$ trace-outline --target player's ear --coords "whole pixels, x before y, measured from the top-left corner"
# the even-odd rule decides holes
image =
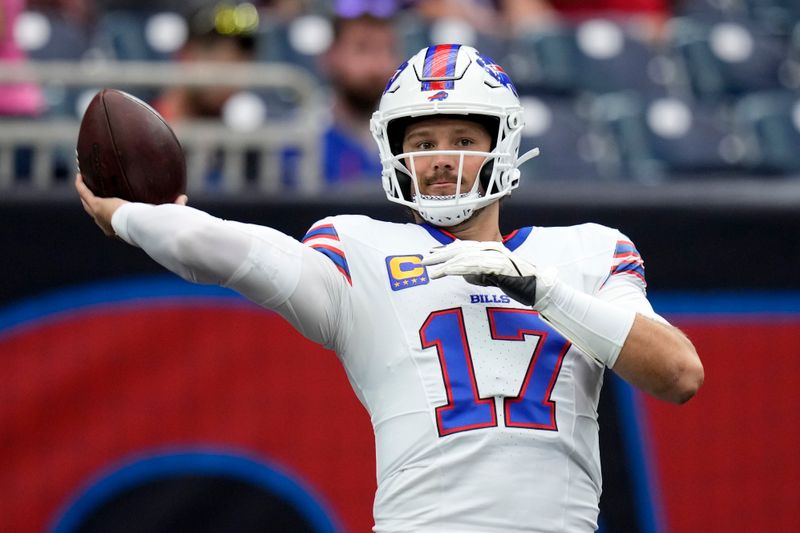
[[[175,204],[180,205],[184,205],[184,206],[188,204],[188,196],[184,194],[178,196],[174,202]]]

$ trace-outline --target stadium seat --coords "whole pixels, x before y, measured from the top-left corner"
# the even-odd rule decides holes
[[[655,183],[669,179],[708,177],[730,178],[744,173],[744,143],[733,131],[727,108],[723,106],[689,101],[672,97],[649,99],[633,94],[619,93],[598,98],[592,105],[592,117],[599,129],[615,141],[622,171],[633,180],[646,183]]]
[[[147,26],[151,13],[136,11],[110,11],[103,14],[97,22],[95,37],[95,45],[105,52],[111,54],[111,58],[120,61],[164,61],[172,58],[172,52],[157,50],[147,36]]]
[[[678,17],[686,17],[708,23],[742,17],[746,14],[747,8],[743,0],[729,0],[725,1],[717,0],[684,0],[686,1],[676,2],[673,10],[673,14]]]
[[[777,36],[767,34],[763,29],[745,21],[718,22],[709,24],[685,18],[672,20],[671,47],[674,55],[686,73],[690,90],[696,97],[709,101],[725,98],[731,99],[750,92],[782,88],[781,71],[787,57],[786,41]]]
[[[787,61],[783,64],[783,69],[781,73],[783,82],[789,89],[796,90],[800,89],[800,19],[794,27],[790,36],[788,56]]]
[[[410,11],[404,11],[397,15],[397,21],[396,25],[403,58],[410,57],[423,48],[430,45],[430,25],[423,19]]]
[[[578,51],[573,31],[567,26],[536,29],[510,38],[508,49],[504,57],[496,58],[508,71],[521,94],[546,94],[565,95],[574,94],[578,87]]]
[[[84,56],[90,45],[87,29],[55,13],[44,13],[34,13],[46,26],[45,34],[47,38],[41,41],[37,47],[25,49],[29,59],[41,61],[56,61],[61,60],[70,61],[79,60]]]
[[[90,47],[90,42],[87,29],[55,13],[43,12],[33,12],[28,15],[33,16],[37,22],[36,27],[40,33],[40,38],[36,39],[36,46],[26,48],[26,53],[29,59],[35,61],[79,61],[83,59]],[[74,116],[76,107],[81,91],[73,87],[67,87],[61,84],[50,84],[42,86],[47,106],[45,116]],[[31,34],[26,37],[31,38]]]
[[[574,26],[564,26],[539,29],[511,38],[508,54],[503,61],[521,92],[529,94],[574,94],[582,92],[602,94],[624,90],[634,90],[643,94],[654,95],[664,94],[665,77],[661,72],[661,68],[668,59],[662,56],[656,48],[638,37],[625,26],[610,19],[592,19]]]
[[[289,25],[272,21],[262,23],[256,35],[256,59],[261,62],[274,63],[286,63],[303,69],[321,83],[324,78],[320,70],[317,55],[301,53],[291,42]],[[267,119],[285,119],[290,117],[296,112],[298,105],[297,96],[294,92],[277,89],[263,89],[254,91],[264,102],[267,112]]]
[[[289,63],[304,69],[318,79],[324,78],[319,69],[318,56],[327,49],[332,38],[332,29],[329,24],[325,25],[326,21],[318,17],[307,16],[298,18],[286,23],[272,23],[268,22],[262,25],[257,34],[256,55],[258,61]]]
[[[800,19],[800,1],[796,0],[741,0],[743,7],[746,11],[748,17],[760,25],[766,30],[776,34],[787,35],[792,29],[793,24]]]
[[[657,46],[647,41],[646,37],[637,33],[635,24],[624,21],[618,22],[612,19],[591,19],[576,26],[575,35],[578,53],[578,83],[580,88],[595,94],[604,94],[614,92],[631,90],[650,97],[663,95],[666,90],[665,85],[671,81],[669,59],[661,53]]]
[[[571,98],[541,96],[537,97],[522,97],[522,104],[526,114],[525,118],[526,126],[524,130],[520,150],[520,154],[534,147],[540,148],[540,155],[522,167],[523,175],[528,179],[543,181],[585,181],[601,179],[602,158],[604,151],[599,148],[600,140],[592,132],[588,122],[579,112],[580,104]]]
[[[746,150],[746,162],[753,171],[770,173],[793,174],[800,172],[800,92],[781,91],[777,92],[754,93],[745,97],[738,102],[735,111],[735,125],[745,142]]]

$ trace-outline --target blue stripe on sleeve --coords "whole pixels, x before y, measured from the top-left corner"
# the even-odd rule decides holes
[[[638,251],[633,244],[628,243],[624,242],[618,242],[615,248],[614,255],[616,256],[624,254],[631,254],[639,256],[640,255]]]
[[[348,276],[350,275],[348,263],[343,254],[339,254],[334,251],[330,249],[312,245],[312,248],[328,257],[334,264],[342,269]]]
[[[311,237],[322,235],[327,235],[335,237],[338,239],[338,234],[333,226],[323,226],[321,227],[313,228],[308,231],[303,238],[303,242],[304,241]]]
[[[634,272],[638,274],[643,278],[645,278],[645,272],[643,267],[641,264],[634,262],[630,262],[628,263],[623,263],[617,266],[614,270],[612,274],[617,274],[627,272]]]

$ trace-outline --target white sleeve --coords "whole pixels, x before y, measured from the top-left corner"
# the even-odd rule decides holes
[[[644,316],[658,321],[664,323],[668,322],[655,312],[641,287],[641,284],[629,275],[621,275],[617,274],[610,277],[609,279],[597,293],[598,298],[609,303],[634,311]]]
[[[609,275],[597,293],[597,297],[605,301],[636,312],[646,317],[662,322],[667,323],[665,319],[656,314],[646,296],[646,286],[644,261],[631,239],[621,232],[617,232],[615,249],[611,259]]]
[[[301,334],[310,339],[338,352],[342,351],[347,342],[354,323],[350,287],[341,274],[327,257],[307,246],[301,245],[303,249],[301,258],[302,262],[299,282],[295,290],[287,300],[274,309],[296,328]]]
[[[352,322],[341,318],[349,313],[347,284],[331,262],[324,256],[286,235],[271,228],[226,221],[189,207],[172,204],[154,205],[130,203],[119,208],[112,217],[112,224],[117,235],[128,243],[141,248],[160,264],[189,281],[230,287],[259,305],[277,311],[307,338],[333,348],[343,336],[338,327]]]

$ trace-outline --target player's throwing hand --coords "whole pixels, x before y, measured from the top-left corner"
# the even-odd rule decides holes
[[[114,236],[115,234],[111,221],[113,215],[117,208],[128,202],[119,198],[102,198],[95,195],[84,182],[81,174],[76,174],[75,186],[85,211],[91,216],[106,236]],[[186,205],[189,198],[185,195],[181,195],[175,200],[174,204]]]

